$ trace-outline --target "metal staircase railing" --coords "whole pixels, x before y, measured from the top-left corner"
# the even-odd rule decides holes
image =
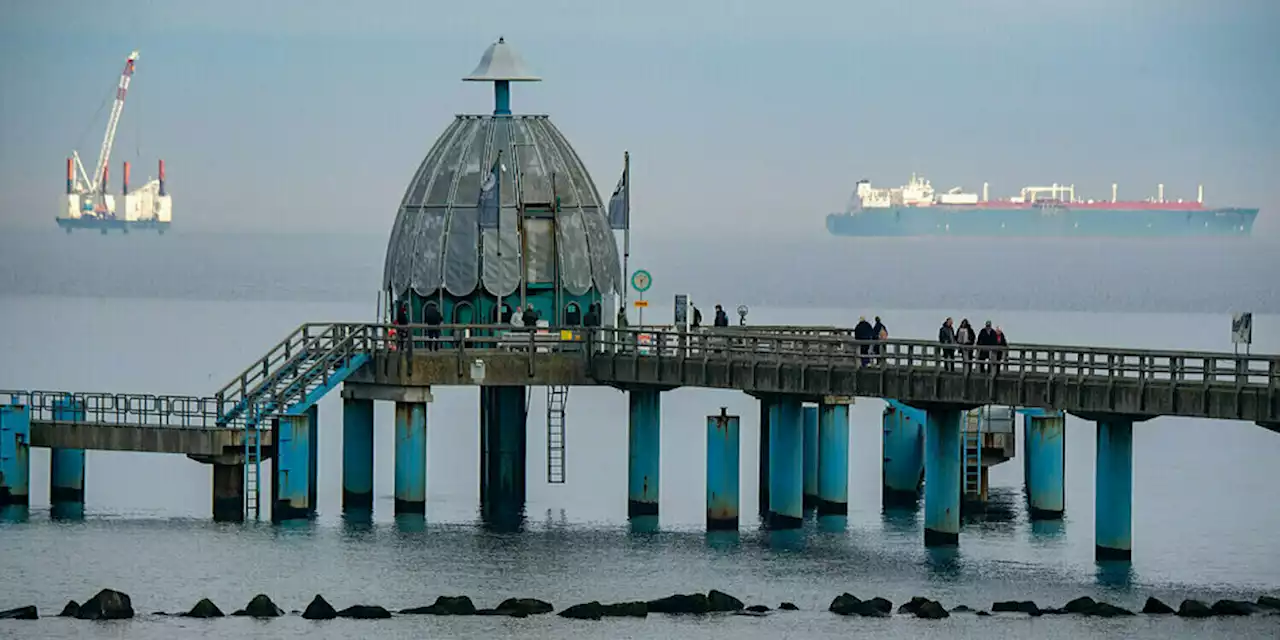
[[[563,484],[565,480],[565,429],[566,425],[565,414],[569,390],[568,386],[553,386],[547,387],[547,482],[553,484]]]

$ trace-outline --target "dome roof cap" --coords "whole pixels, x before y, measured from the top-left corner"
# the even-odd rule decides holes
[[[490,45],[483,54],[478,65],[471,74],[463,78],[464,81],[513,81],[534,82],[541,81],[540,77],[533,75],[516,51],[500,37],[498,41]]]

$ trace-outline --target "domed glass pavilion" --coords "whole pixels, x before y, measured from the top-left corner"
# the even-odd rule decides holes
[[[408,300],[413,321],[420,322],[427,304],[438,304],[446,323],[488,323],[506,320],[521,303],[532,304],[541,319],[554,325],[579,323],[592,302],[601,302],[603,320],[612,319],[613,295],[623,286],[617,246],[607,218],[607,210],[582,160],[559,129],[544,115],[512,115],[509,106],[509,83],[539,81],[501,38],[487,49],[474,72],[462,80],[495,83],[495,109],[492,115],[458,115],[429,150],[406,189],[389,240],[385,263],[383,289],[396,304]],[[496,162],[501,168],[497,192],[500,205],[496,228],[482,228],[480,204],[483,186]]]

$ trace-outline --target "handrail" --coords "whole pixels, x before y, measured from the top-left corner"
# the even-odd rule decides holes
[[[217,404],[215,398],[195,396],[28,390],[0,390],[0,400],[29,407],[31,421],[61,424],[90,424],[126,427],[130,426],[208,429],[227,428],[218,424]]]

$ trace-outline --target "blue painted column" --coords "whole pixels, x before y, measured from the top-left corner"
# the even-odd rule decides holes
[[[509,81],[505,80],[498,80],[494,82],[495,96],[495,106],[494,115],[511,115],[510,104],[510,88]]]
[[[29,506],[29,486],[30,472],[29,465],[30,415],[27,407],[16,405],[0,405],[0,507],[11,506]]]
[[[818,494],[819,474],[818,470],[819,446],[819,411],[817,406],[810,406],[804,405],[802,409],[803,439],[803,508],[810,509],[816,507],[818,500]]]
[[[926,419],[925,411],[889,399],[882,416],[882,503],[886,506],[917,506],[924,477],[924,427]]]
[[[497,516],[519,516],[523,511],[526,499],[527,413],[527,388],[523,386],[482,386],[480,390],[481,432],[481,462],[480,499],[485,512]]]
[[[1117,417],[1097,423],[1095,522],[1095,556],[1097,560],[1120,560],[1127,561],[1131,559],[1132,539],[1131,505],[1132,497],[1132,437],[1133,421]]]
[[[629,448],[628,479],[628,517],[655,516],[659,514],[660,430],[660,392],[656,389],[636,388],[629,391]]]
[[[826,401],[819,406],[818,491],[817,508],[819,515],[847,515],[848,507],[849,425],[849,405],[845,403]]]
[[[274,441],[276,450],[275,465],[275,481],[272,488],[272,520],[276,522],[309,518],[313,513],[314,495],[311,488],[314,471],[311,452],[312,432],[307,414],[299,415],[282,415],[275,419]]]
[[[803,508],[803,493],[804,431],[802,421],[802,406],[800,400],[784,396],[779,396],[770,400],[769,448],[770,452],[768,525],[775,529],[799,528],[802,524]]]
[[[373,508],[374,456],[374,405],[372,399],[343,398],[343,437],[342,500],[343,508],[347,510],[367,510]]]
[[[759,398],[759,412],[758,485],[758,514],[762,520],[767,520],[767,515],[769,508],[769,470],[770,462],[769,449],[770,427],[769,429],[771,405],[765,398]]]
[[[1033,520],[1047,520],[1062,519],[1064,511],[1065,495],[1064,489],[1065,414],[1034,412],[1024,416],[1026,478],[1029,517]]]
[[[310,498],[309,505],[310,514],[315,515],[317,507],[318,485],[318,456],[319,428],[318,405],[312,404],[306,412],[308,430],[309,482],[308,490]]]
[[[961,424],[964,414],[958,410],[945,409],[926,411],[925,444],[925,525],[924,537],[926,546],[954,546],[958,544],[960,519],[961,483]]]
[[[55,508],[55,513],[71,516],[82,515],[84,500],[85,464],[85,451],[81,449],[51,449],[51,472],[50,499]],[[85,419],[85,408],[81,400],[69,396],[54,401],[54,421],[80,422]]]
[[[400,402],[395,403],[395,415],[394,502],[396,514],[424,514],[426,506],[427,404],[423,402]]]
[[[723,407],[719,415],[707,417],[707,479],[706,483],[707,497],[706,526],[708,530],[737,530],[739,525],[740,417],[728,415]]]

